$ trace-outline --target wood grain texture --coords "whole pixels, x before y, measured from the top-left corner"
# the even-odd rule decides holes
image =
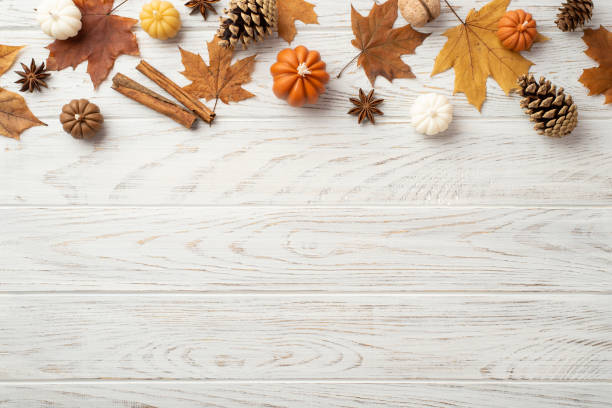
[[[231,383],[227,384],[209,383],[167,383],[59,384],[38,383],[26,385],[0,385],[0,407],[5,408],[160,408],[164,407],[181,408],[203,407],[232,408],[245,408],[260,407],[289,408],[323,407],[327,408],[368,407],[407,408],[506,408],[516,406],[546,408],[608,408],[612,389],[609,384],[533,384],[457,383],[453,384],[437,383],[277,383]]]
[[[0,209],[0,247],[4,254],[0,274],[0,292],[65,291],[198,291],[215,292],[242,291],[402,292],[407,291],[535,291],[612,293],[612,209],[565,209],[469,208],[459,209],[433,208],[293,208],[198,207],[194,208],[118,208]]]
[[[112,91],[110,78],[95,92],[83,65],[54,74],[45,93],[24,96],[33,112],[51,126],[27,131],[20,142],[0,137],[0,408],[322,407],[497,408],[603,408],[612,405],[612,138],[612,110],[577,82],[582,70],[597,65],[585,55],[581,32],[561,33],[553,24],[561,0],[512,0],[511,8],[531,11],[548,41],[524,55],[535,63],[532,73],[546,76],[573,96],[580,109],[580,127],[569,137],[557,141],[536,135],[520,110],[517,95],[507,96],[490,80],[482,116],[459,94],[451,97],[456,116],[450,131],[433,139],[414,134],[408,112],[418,96],[426,92],[452,93],[454,72],[430,77],[433,61],[446,40],[441,34],[458,22],[448,10],[420,31],[433,33],[415,53],[404,58],[418,77],[414,80],[376,81],[377,95],[386,99],[380,124],[360,126],[347,114],[349,97],[370,86],[362,70],[352,66],[340,80],[332,80],[319,105],[294,110],[272,96],[269,68],[285,42],[273,38],[236,57],[258,54],[252,82],[244,86],[257,97],[231,106],[220,104],[215,126],[200,125],[192,132]],[[300,24],[294,44],[320,50],[333,76],[357,53],[351,45],[350,5],[366,14],[373,0],[314,0],[321,25]],[[164,42],[151,39],[136,26],[142,56],[179,84],[185,85],[177,46],[202,54],[219,21],[189,14],[182,1],[171,0],[182,14],[183,29],[176,39]],[[33,11],[39,0],[2,0],[0,43],[29,46],[20,53],[19,61],[45,60],[49,41],[37,27]],[[105,130],[93,141],[77,141],[62,132],[58,117],[62,105],[82,96],[96,102],[105,114]],[[110,76],[119,71],[166,95],[134,70],[139,58],[121,56]],[[597,1],[591,28],[612,22],[612,2]],[[489,0],[451,0],[461,17]],[[144,2],[130,0],[117,13],[136,18]],[[16,74],[10,70],[0,80],[0,86],[15,91]]]
[[[357,296],[323,295],[211,296],[194,295],[90,296],[63,295],[49,296],[0,296],[0,321],[4,322],[0,335],[0,380],[55,379],[259,379],[276,380],[299,379],[469,379],[534,380],[612,380],[612,345],[610,341],[612,322],[611,295],[512,296],[498,295],[464,296],[364,295]]]
[[[430,90],[451,94],[454,74],[450,72],[430,78],[433,61],[446,39],[439,34],[455,22],[448,11],[427,28],[434,32],[413,56],[405,57],[417,74],[417,80],[398,80],[391,84],[381,78],[376,84],[378,94],[385,99],[385,118],[376,126],[359,126],[347,114],[349,97],[368,84],[362,71],[354,68],[339,80],[332,81],[320,104],[303,109],[292,109],[272,95],[269,67],[284,42],[278,39],[266,41],[241,57],[257,52],[257,63],[252,83],[245,86],[258,97],[230,106],[220,105],[214,127],[200,126],[194,131],[181,129],[172,122],[113,92],[107,80],[98,92],[93,92],[83,64],[75,71],[55,72],[48,91],[27,97],[33,111],[51,126],[29,131],[20,143],[2,137],[0,171],[0,203],[14,205],[108,205],[249,204],[296,205],[313,204],[456,205],[609,205],[612,201],[612,146],[606,130],[612,123],[611,108],[603,106],[603,98],[587,97],[587,91],[578,81],[582,69],[594,64],[582,51],[586,48],[578,33],[561,33],[553,24],[558,0],[546,0],[533,7],[526,0],[513,2],[513,6],[531,9],[550,42],[537,45],[527,56],[535,61],[534,73],[544,74],[571,93],[580,107],[582,121],[573,135],[560,141],[537,136],[520,110],[517,96],[507,97],[492,80],[482,116],[459,94],[452,97],[457,118],[449,132],[438,138],[426,138],[415,134],[409,123],[408,110],[419,95]],[[321,50],[333,74],[356,54],[350,43],[349,2],[316,2],[321,25],[302,27],[296,41]],[[213,35],[217,21],[202,22],[200,16],[189,16],[181,5],[185,30],[175,41],[156,42],[137,29],[143,57],[180,84],[188,84],[182,76],[178,45],[195,52],[203,52],[205,41]],[[93,142],[75,141],[63,133],[56,118],[62,103],[85,96],[94,98],[106,116],[106,131]],[[7,43],[32,44],[22,54],[21,60],[45,58],[48,39],[33,26],[31,10],[36,4],[9,0],[5,19],[18,27],[4,29]],[[120,57],[114,70],[147,81],[134,71],[138,58]],[[593,24],[604,23],[612,11],[607,6],[599,6]],[[126,16],[136,15],[141,3],[128,1],[120,10]],[[466,14],[470,6],[481,7],[485,1],[469,1],[459,5],[461,14]],[[364,13],[372,3],[365,0],[354,3]],[[9,83],[17,78],[12,71],[2,78]]]
[[[438,138],[417,138],[407,133],[404,123],[388,123],[377,125],[378,132],[374,135],[369,128],[354,128],[352,121],[333,127],[312,117],[293,120],[291,129],[282,121],[220,122],[200,133],[182,133],[174,122],[161,124],[153,134],[143,121],[109,121],[106,125],[106,137],[90,142],[58,142],[58,138],[72,138],[51,133],[4,150],[0,168],[0,202],[15,205],[106,205],[110,204],[139,205],[263,204],[268,205],[536,205],[606,205],[612,202],[612,140],[595,120],[581,123],[577,136],[559,140],[528,135],[530,122],[509,120],[460,122],[445,136]]]

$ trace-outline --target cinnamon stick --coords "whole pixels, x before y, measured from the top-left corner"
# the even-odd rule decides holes
[[[145,61],[141,60],[136,69],[146,76],[166,91],[187,108],[193,112],[203,120],[211,124],[216,115],[196,97],[190,94]]]
[[[191,128],[197,119],[193,113],[151,90],[134,81],[119,72],[113,79],[113,83],[112,88],[117,91],[133,100],[158,112],[167,116],[187,128]]]

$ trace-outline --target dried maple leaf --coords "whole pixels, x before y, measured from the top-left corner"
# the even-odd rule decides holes
[[[14,62],[16,58],[18,53],[25,46],[9,46],[0,44],[0,76],[4,73],[11,67]]]
[[[306,24],[318,24],[318,17],[314,10],[316,6],[303,0],[277,0],[278,18],[278,35],[289,43],[291,43],[295,37],[297,32],[294,21],[299,20]]]
[[[216,41],[207,42],[210,65],[206,64],[200,55],[179,48],[180,50],[185,71],[180,72],[193,83],[183,88],[188,92],[199,98],[204,98],[208,101],[215,98],[215,109],[218,99],[225,103],[236,102],[256,96],[240,86],[251,80],[251,74],[254,69],[255,55],[242,59],[231,65],[233,53],[231,48],[220,47]]]
[[[601,65],[596,68],[585,69],[579,80],[582,83],[589,89],[589,96],[594,95],[605,94],[605,104],[612,103],[612,33],[602,26],[597,30],[585,29],[583,39],[589,48],[585,52],[588,56],[592,58]]]
[[[351,6],[351,13],[352,27],[355,37],[352,41],[353,46],[361,50],[360,54],[356,57],[358,65],[362,66],[373,87],[377,76],[382,76],[391,81],[396,78],[414,78],[411,68],[400,59],[401,55],[408,54],[414,54],[415,49],[431,34],[421,33],[413,29],[408,25],[398,28],[392,28],[398,15],[398,0],[389,0],[381,5],[375,3],[368,16],[364,17]]]
[[[0,87],[0,134],[12,138],[19,140],[21,133],[27,129],[35,126],[46,125],[33,115],[26,103],[23,97],[15,93],[6,90]]]
[[[435,61],[432,77],[451,68],[455,68],[455,86],[454,93],[461,92],[465,93],[469,102],[480,110],[486,98],[486,83],[489,76],[494,78],[506,94],[518,87],[517,80],[521,75],[526,74],[533,63],[523,57],[518,53],[504,48],[496,34],[498,21],[505,13],[507,7],[511,0],[493,0],[476,12],[473,8],[464,21],[452,10],[461,22],[458,26],[447,30],[444,34],[448,39]],[[538,36],[535,42],[548,40],[544,36]]]
[[[64,40],[57,40],[46,47],[51,51],[47,62],[48,70],[61,70],[71,66],[75,68],[81,63],[88,59],[88,72],[95,88],[107,77],[114,64],[116,58],[123,54],[139,55],[139,51],[136,37],[131,30],[138,21],[133,19],[118,16],[110,14],[114,0],[74,0],[75,5],[82,11],[82,27],[77,36]]]

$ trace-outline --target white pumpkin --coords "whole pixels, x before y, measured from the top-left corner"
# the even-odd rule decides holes
[[[411,110],[412,121],[412,125],[416,128],[417,132],[431,136],[447,130],[453,118],[453,107],[445,96],[433,93],[418,96]]]
[[[37,19],[43,32],[48,35],[58,40],[64,40],[77,35],[82,26],[81,19],[82,17],[80,9],[76,6],[72,0],[46,0],[41,3],[37,9]]]

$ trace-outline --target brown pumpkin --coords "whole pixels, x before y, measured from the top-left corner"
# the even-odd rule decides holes
[[[521,9],[508,11],[499,21],[497,35],[504,47],[513,51],[517,52],[530,49],[537,34],[536,21],[532,19],[532,15]]]
[[[73,100],[70,103],[63,106],[60,116],[60,120],[65,131],[77,139],[87,139],[93,137],[101,127],[103,122],[103,118],[97,105],[94,104],[85,99]]]
[[[329,80],[329,75],[326,71],[326,65],[321,59],[319,52],[315,51],[309,51],[305,46],[299,46],[294,49],[287,48],[279,52],[277,56],[277,62],[273,64],[270,70],[274,80],[273,91],[278,98],[286,100],[291,106],[300,107],[307,103],[313,104],[317,102],[319,95],[325,92],[325,85]]]

